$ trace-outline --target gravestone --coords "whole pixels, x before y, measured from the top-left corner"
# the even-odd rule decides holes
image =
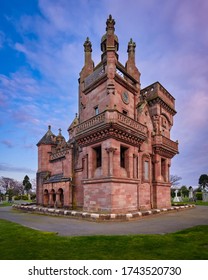
[[[205,190],[203,190],[202,193],[202,198],[203,202],[208,202],[208,192]]]
[[[178,191],[180,190],[176,189],[175,192],[175,196],[173,200],[173,202],[181,202],[182,201],[181,197],[178,197]]]
[[[193,201],[194,200],[193,189],[190,185],[189,190],[189,201]]]

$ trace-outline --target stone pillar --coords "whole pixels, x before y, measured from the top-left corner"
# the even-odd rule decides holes
[[[60,194],[59,190],[56,194],[55,208],[56,207],[61,207],[62,205],[60,198]]]
[[[89,161],[88,168],[88,174],[89,178],[90,178],[94,177],[95,165],[95,152],[93,148],[92,147],[88,155],[88,163]]]
[[[106,148],[106,150],[108,154],[108,176],[113,176],[114,174],[113,170],[114,172],[113,160],[113,156],[114,152],[118,149],[114,148],[110,147],[112,148]]]
[[[49,206],[54,206],[53,196],[53,192],[50,192],[49,195]]]
[[[155,176],[155,180],[160,182],[162,178],[161,173],[161,159],[160,155],[156,154],[154,159],[154,163],[155,167],[154,165]]]
[[[138,178],[138,156],[134,154],[133,155],[133,178]]]
[[[86,179],[88,178],[88,154],[86,154],[83,158],[83,166],[84,170],[82,171],[84,171],[83,178]]]

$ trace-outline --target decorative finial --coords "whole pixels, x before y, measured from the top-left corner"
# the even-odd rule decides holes
[[[137,43],[133,42],[132,38],[131,38],[128,44],[128,47],[127,52],[131,52],[131,51],[135,52],[136,44]]]
[[[48,130],[51,131],[51,125],[48,125]]]
[[[87,37],[85,42],[83,46],[84,46],[84,51],[87,52],[92,52],[92,45],[89,39],[89,37]]]
[[[114,25],[115,25],[115,21],[112,17],[112,15],[109,15],[109,17],[106,22],[106,31],[110,29],[111,29],[115,30]]]
[[[62,131],[60,127],[59,130],[59,135],[61,136],[62,135],[61,132]]]

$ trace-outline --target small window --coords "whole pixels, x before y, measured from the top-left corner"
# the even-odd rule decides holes
[[[96,168],[103,166],[102,165],[102,153],[101,146],[97,146],[99,147],[95,147],[94,149],[96,153]]]
[[[126,168],[126,152],[128,148],[121,146],[120,149],[120,165],[122,168]]]
[[[99,109],[97,105],[94,109],[95,111],[95,115],[98,115],[99,113]]]
[[[166,159],[162,158],[161,161],[161,174],[165,182],[166,180]]]

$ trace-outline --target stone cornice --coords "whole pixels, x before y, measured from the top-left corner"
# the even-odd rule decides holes
[[[166,110],[174,116],[177,112],[165,102],[159,97],[154,98],[156,99],[147,100],[148,104],[150,107],[156,105],[154,104],[159,104]]]
[[[127,129],[119,124],[110,123],[108,123],[103,125],[98,128],[76,136],[76,140],[79,146],[85,146],[97,143],[105,140],[111,138],[124,142],[124,143],[138,147],[145,141],[146,137],[146,136],[143,135],[131,130],[132,129],[126,130]]]

